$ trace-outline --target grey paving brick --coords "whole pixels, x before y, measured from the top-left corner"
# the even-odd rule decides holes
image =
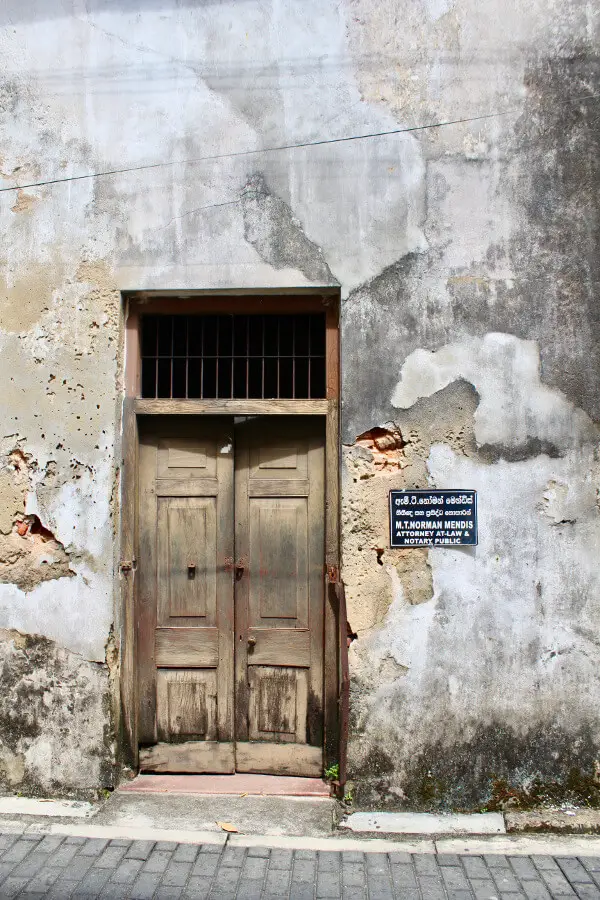
[[[101,869],[91,868],[81,881],[77,889],[76,893],[99,894],[110,877],[112,871],[102,868]]]
[[[522,882],[524,892],[529,900],[550,900],[551,895],[550,894],[542,881],[527,880]]]
[[[354,887],[349,889],[343,888],[342,891],[342,900],[367,900],[367,896],[366,889]]]
[[[104,887],[99,895],[100,900],[127,900],[130,888],[130,885],[116,883],[109,881]]]
[[[580,883],[574,882],[573,886],[578,897],[582,900],[600,900],[600,891],[595,884]]]
[[[261,900],[263,883],[262,879],[247,879],[242,876],[237,888],[236,900]]]
[[[179,900],[183,894],[183,886],[165,885],[160,884],[154,896],[154,900]]]
[[[280,869],[289,869],[292,867],[293,859],[293,854],[291,850],[281,849],[271,849],[269,868],[273,870]]]
[[[94,863],[96,857],[88,857],[77,855],[71,859],[62,871],[65,878],[71,880],[78,880],[82,878]],[[51,857],[50,861],[53,866],[53,861]]]
[[[44,853],[52,853],[56,851],[65,840],[64,836],[58,835],[45,835],[38,845],[35,852]]]
[[[104,851],[108,844],[107,840],[97,838],[93,838],[86,841],[86,843],[79,850],[79,855],[86,856],[99,857]]]
[[[45,896],[44,900],[68,900],[79,886],[79,882],[71,880],[65,879],[61,877],[55,883]]]
[[[541,870],[540,873],[544,882],[553,896],[562,897],[560,896],[575,897],[575,893],[560,871],[545,870]]]
[[[341,886],[339,876],[337,872],[325,871],[319,871],[317,874],[316,889],[316,898],[336,898],[340,897],[341,891]]]
[[[14,864],[19,863],[33,850],[33,845],[30,841],[25,841],[20,838],[8,849],[3,854],[0,858],[0,862],[3,864],[12,863]]]
[[[543,855],[537,856],[530,857],[530,858],[538,870],[544,870],[560,872],[560,868],[553,857]]]
[[[218,870],[215,876],[210,896],[231,891],[235,894],[236,889],[240,874],[240,869],[237,867],[223,867]]]
[[[242,878],[252,880],[259,879],[263,879],[268,866],[268,860],[263,857],[246,857],[242,869]]]
[[[114,846],[128,848],[132,845],[132,841],[128,839],[120,839],[116,838],[109,841],[109,846]]]
[[[264,882],[264,898],[278,898],[287,895],[289,887],[291,874],[291,870],[268,870]],[[304,882],[314,884],[314,874],[310,881]]]
[[[592,883],[592,879],[590,875],[578,859],[570,857],[554,857],[564,874],[571,883]]]
[[[317,856],[317,851],[300,849],[294,852],[294,859],[296,860],[300,859],[305,860],[316,860]]]
[[[0,854],[11,847],[18,839],[18,835],[8,834],[2,834],[0,837]]]
[[[241,867],[245,858],[245,848],[241,847],[226,847],[221,857],[221,866],[228,867]]]
[[[204,844],[201,846],[200,851],[203,854],[218,855],[222,854],[223,846],[219,844],[212,844]]]
[[[39,834],[27,833],[23,833],[19,835],[19,839],[24,841],[28,841],[32,843],[37,843],[41,842],[43,836]]]
[[[4,864],[0,863],[0,884],[9,876],[15,867],[16,863],[10,863]]]
[[[12,873],[12,877],[24,877],[31,878],[44,866],[48,864],[48,858],[47,854],[39,854],[36,847],[35,851],[30,854],[20,863],[16,865]]]
[[[469,880],[469,885],[477,900],[494,900],[499,895],[495,884],[491,878],[485,879],[479,879],[473,878]]]
[[[211,886],[211,879],[191,876],[185,888],[183,896],[188,900],[205,900],[208,898]],[[140,898],[140,900],[146,900],[146,898]],[[136,900],[135,899],[132,894],[132,900]]]
[[[38,892],[42,893],[47,892],[57,879],[65,873],[62,869],[46,866],[43,870],[39,872],[31,879],[27,885],[27,890],[31,892]]]
[[[445,900],[446,896],[442,881],[439,877],[424,875],[418,877],[418,884],[423,900]],[[404,895],[414,897],[414,893],[406,894],[406,888],[402,888]],[[397,887],[396,889],[397,893],[400,893]]]
[[[465,871],[469,879],[490,879],[490,873],[482,857],[474,856],[464,856],[462,859],[462,863]]]
[[[162,884],[166,886],[179,886],[183,887],[186,883],[192,869],[192,864],[183,862],[171,862],[165,871],[162,878]]]
[[[341,854],[337,852],[323,851],[319,851],[318,856],[318,871],[324,873],[335,873],[339,872],[341,861]]]
[[[65,839],[65,843],[82,845],[85,844],[88,839],[82,836],[67,836]]]
[[[155,848],[150,855],[144,866],[144,871],[155,873],[163,873],[166,869],[172,857],[172,852],[162,851]]]
[[[134,883],[131,890],[130,895],[131,900],[151,900],[157,887],[160,882],[161,877],[161,873],[154,873],[142,872],[137,878]]]
[[[191,875],[197,877],[212,877],[219,864],[219,857],[213,854],[200,854],[193,866]]]
[[[469,886],[467,878],[463,870],[456,867],[444,867],[440,868],[445,886],[450,890],[468,890]],[[483,871],[489,878],[487,869],[483,866]],[[469,856],[468,861],[474,861]],[[463,859],[464,864],[467,858]],[[484,862],[480,861],[482,866]]]
[[[600,872],[600,857],[580,857],[579,860],[586,869],[591,872]],[[0,848],[2,846],[0,837]]]
[[[347,863],[364,863],[365,854],[359,851],[342,851],[342,864],[344,865]]]
[[[514,872],[521,881],[530,879],[539,880],[539,873],[532,860],[524,856],[512,856],[508,858]]]
[[[261,847],[250,847],[247,851],[247,855],[251,857],[269,857],[271,852],[269,848]]]
[[[369,874],[378,875],[390,875],[390,862],[386,853],[367,853],[365,861],[366,869]]]
[[[393,882],[397,891],[401,889],[404,890],[408,889],[412,890],[416,890],[416,877],[412,865],[391,865],[391,874]]]
[[[362,887],[366,886],[365,867],[363,863],[359,862],[357,863],[344,863],[342,866],[342,881],[344,889],[351,886]]]
[[[449,900],[472,900],[473,896],[470,891],[458,890],[450,890],[447,895]]]
[[[449,854],[441,853],[436,855],[437,862],[439,866],[460,866],[461,864],[459,855],[453,854]],[[403,854],[407,856],[409,854]]]
[[[111,877],[111,881],[115,883],[131,885],[137,877],[144,863],[142,860],[132,859],[123,859],[116,870]]]
[[[430,854],[415,854],[413,858],[413,864],[418,875],[431,876],[435,876],[439,877],[440,873],[440,868],[438,865],[436,857]]]
[[[391,879],[388,875],[374,875],[369,873],[367,876],[367,887],[370,900],[394,900],[394,896]]]
[[[119,846],[111,846],[109,845],[99,857],[94,861],[94,866],[98,868],[108,868],[113,869],[117,867],[125,855],[126,851],[126,848]]]
[[[511,869],[490,869],[491,873],[499,891],[503,893],[522,893],[520,884]]]
[[[489,869],[505,868],[510,869],[510,864],[507,857],[505,855],[497,854],[484,854],[483,858]]]
[[[147,860],[151,853],[155,845],[155,842],[150,840],[136,840],[131,844],[126,853],[126,858],[130,859]]]
[[[315,878],[316,866],[316,861],[312,860],[296,859],[292,871],[292,882],[313,882]]]
[[[164,851],[174,853],[176,850],[178,845],[177,842],[163,841],[157,841],[155,848],[160,851]]]
[[[22,878],[9,877],[4,881],[0,890],[0,897],[4,900],[11,900],[17,896],[26,886],[28,879]]]
[[[182,862],[191,863],[195,862],[199,850],[198,846],[190,844],[179,844],[174,854],[173,859],[174,862]]]
[[[292,883],[289,895],[289,900],[313,900],[314,896],[314,888],[312,884],[302,883]]]

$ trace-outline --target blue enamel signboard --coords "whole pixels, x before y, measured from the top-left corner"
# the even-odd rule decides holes
[[[390,547],[477,545],[477,496],[474,490],[428,490],[396,491],[392,490],[389,495],[390,509]]]

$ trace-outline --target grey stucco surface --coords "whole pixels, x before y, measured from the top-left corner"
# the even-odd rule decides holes
[[[357,803],[420,807],[457,806],[469,808],[544,795],[595,798],[599,732],[598,485],[598,100],[581,99],[598,93],[598,11],[580,0],[551,4],[541,0],[378,0],[239,2],[7,0],[0,11],[0,174],[3,187],[167,163],[163,166],[1,193],[0,349],[3,381],[0,486],[0,628],[50,641],[68,669],[89,668],[94,697],[108,691],[114,670],[109,634],[120,630],[114,578],[119,494],[123,290],[317,287],[339,285],[342,299],[343,452],[343,565],[353,632],[350,761]],[[428,485],[478,488],[482,539],[474,550],[389,551],[387,541],[387,490]],[[0,711],[0,758],[10,750],[11,786],[31,783],[67,792],[107,782],[86,749],[96,734],[105,774],[112,764],[110,702],[103,703],[93,724],[76,706],[69,728],[85,738],[73,748],[79,774],[46,781],[26,760],[36,736],[14,739],[10,716]],[[463,123],[384,137],[276,151],[282,145],[458,120]],[[42,707],[35,722],[50,747],[57,741],[56,722]],[[373,429],[385,429],[389,439],[377,446]]]

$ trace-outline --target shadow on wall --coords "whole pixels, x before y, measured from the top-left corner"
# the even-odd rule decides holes
[[[113,12],[123,14],[166,11],[176,11],[180,9],[209,7],[229,2],[232,6],[247,2],[247,0],[85,0],[86,15],[92,15]],[[0,27],[27,22],[33,22],[59,18],[75,17],[77,13],[72,0],[21,0],[3,0],[0,11]]]

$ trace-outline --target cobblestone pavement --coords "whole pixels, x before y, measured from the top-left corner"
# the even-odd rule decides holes
[[[500,856],[464,856],[398,853],[291,850],[146,841],[106,840],[95,838],[0,834],[0,898],[9,898],[131,898],[135,900],[201,900],[232,900],[340,898],[351,900],[403,900],[410,897],[425,900],[538,900],[573,897],[582,900],[600,900],[600,857]]]

